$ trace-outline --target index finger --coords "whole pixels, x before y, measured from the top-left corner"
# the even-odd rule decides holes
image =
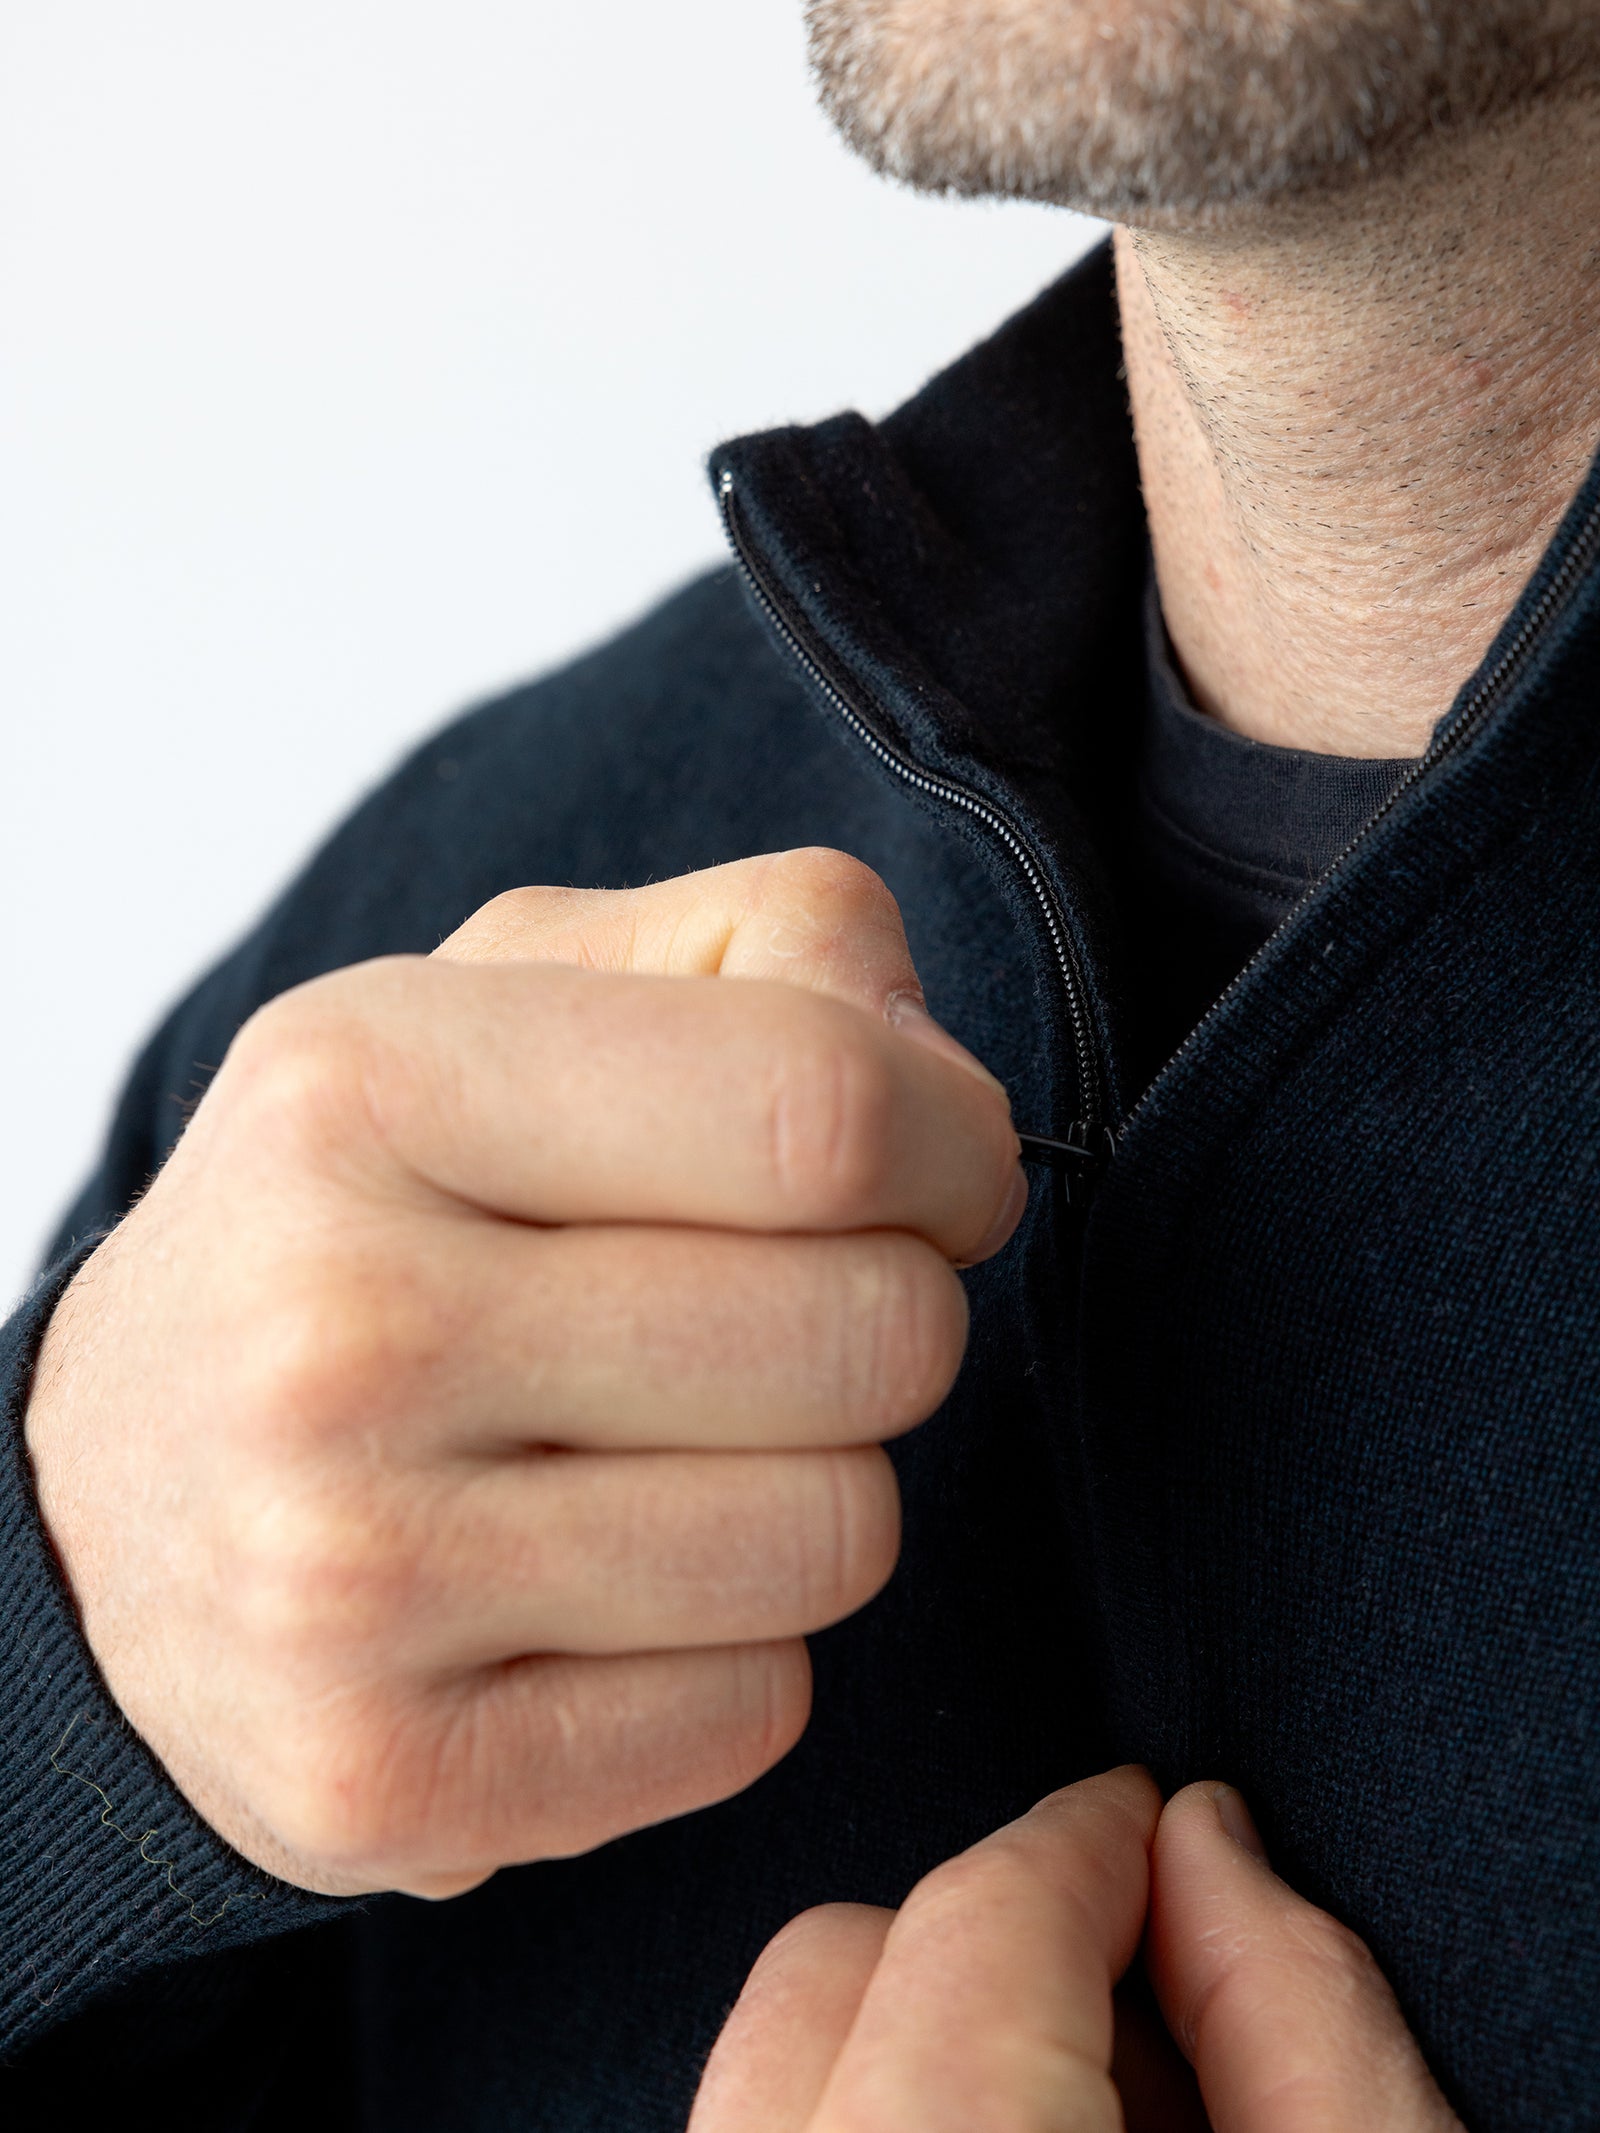
[[[644,1223],[781,1231],[912,1230],[956,1260],[982,1257],[1010,1235],[1026,1191],[1005,1095],[996,1084],[857,1007],[782,983],[601,973],[527,961],[480,964],[394,957],[315,981],[269,1006],[235,1051],[234,1079],[276,1056],[295,1104],[268,1072],[251,1130],[267,1136],[278,1117],[298,1117],[335,1146],[341,1165],[367,1157],[488,1212],[537,1223]],[[312,1083],[332,1072],[350,1101],[303,1101],[308,1068]]]
[[[1067,1788],[926,1878],[899,1912],[808,2133],[971,2133],[975,2127],[1004,2127],[1007,2133],[1122,2133],[1123,2115],[1109,2072],[1113,2033],[1112,1990],[1137,1948],[1148,1896],[1148,1849],[1159,1815],[1159,1794],[1145,1771],[1127,1767]]]
[[[621,891],[533,885],[504,892],[474,913],[434,952],[449,960],[559,962],[603,971],[766,979],[805,987],[881,1014],[898,1001],[923,997],[897,903],[884,881],[862,862],[841,851],[813,847],[750,857]]]

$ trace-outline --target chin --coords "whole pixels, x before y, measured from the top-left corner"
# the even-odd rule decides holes
[[[925,192],[1036,199],[1137,226],[1211,225],[1252,218],[1274,206],[1338,193],[1372,174],[1396,170],[1438,136],[1499,118],[1562,90],[1600,88],[1600,12],[1578,0],[1454,0],[1443,21],[1419,0],[940,0],[807,0],[810,58],[823,105],[850,146],[881,172]]]

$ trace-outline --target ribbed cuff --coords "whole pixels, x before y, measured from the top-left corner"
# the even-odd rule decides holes
[[[195,1813],[120,1713],[100,1677],[41,1522],[23,1435],[23,1421],[38,1351],[55,1304],[98,1240],[90,1238],[47,1271],[0,1333],[0,1743],[0,2056],[8,2057],[107,1990],[151,1969],[319,1922],[353,1908],[349,1901],[311,1895],[263,1874],[224,1843]]]

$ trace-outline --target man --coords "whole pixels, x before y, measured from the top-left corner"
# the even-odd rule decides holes
[[[1112,2123],[1110,1987],[1135,1954],[1222,2130],[1448,2123],[1574,2129],[1600,2117],[1600,1601],[1596,1048],[1600,769],[1592,710],[1600,573],[1592,185],[1600,164],[1600,22],[1575,0],[1475,0],[1440,18],[1408,0],[816,0],[812,38],[825,99],[858,146],[913,182],[1059,198],[1118,221],[1116,278],[1101,254],[877,430],[855,417],[728,446],[714,464],[738,568],[696,585],[611,648],[448,729],[366,806],[146,1050],[57,1260],[6,1334],[17,1453],[7,1505],[6,1978],[14,2094],[55,2118],[141,2096],[195,2123],[675,2127],[725,2013],[771,1935],[697,2105],[701,2128]],[[1114,2078],[1132,2123],[1183,2123],[1142,1983]]]

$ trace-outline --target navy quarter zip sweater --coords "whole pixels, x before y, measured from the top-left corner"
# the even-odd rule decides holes
[[[0,1350],[7,1413],[0,1765],[0,2101],[16,2124],[361,2127],[380,2133],[669,2133],[683,2124],[704,2054],[759,1947],[797,1909],[833,1898],[895,1903],[920,1873],[1067,1780],[1136,1757],[1168,1786],[1212,1774],[1244,1788],[1282,1872],[1371,1943],[1451,2100],[1478,2133],[1575,2133],[1600,2121],[1600,481],[1593,477],[1428,755],[1145,1091],[1129,1075],[1117,902],[1142,662],[1145,539],[1106,252],[1098,254],[880,427],[853,415],[728,446],[714,468],[742,564],[697,582],[608,648],[443,730],[356,812],[248,938],[175,1012],[135,1066],[101,1166]],[[947,1406],[895,1451],[905,1501],[905,1555],[885,1595],[815,1643],[816,1716],[798,1749],[743,1797],[569,1861],[509,1871],[452,1903],[326,1901],[261,1876],[209,1833],[115,1713],[78,1631],[31,1496],[20,1423],[41,1328],[72,1270],[157,1168],[242,1019],[310,974],[383,952],[429,950],[487,897],[522,881],[619,886],[806,842],[857,853],[895,890],[933,1009],[1007,1082],[1019,1126],[1077,1144],[1083,1160],[1040,1172],[1014,1244],[970,1277],[971,1351]]]

